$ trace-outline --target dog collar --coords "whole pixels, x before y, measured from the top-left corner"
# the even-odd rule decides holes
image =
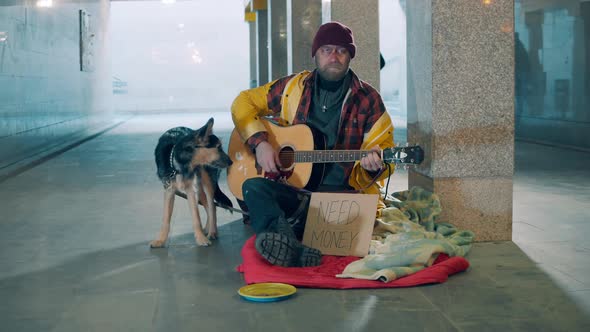
[[[174,153],[175,145],[174,145],[171,150],[170,154],[169,163],[172,170],[170,177],[174,177],[177,173],[176,169],[175,168],[173,160],[174,160]]]

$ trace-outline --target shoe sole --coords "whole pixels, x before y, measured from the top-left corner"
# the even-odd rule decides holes
[[[270,264],[286,267],[303,267],[316,266],[320,264],[322,255],[319,250],[302,245],[298,240],[284,234],[274,233],[259,233],[256,239],[256,249]]]

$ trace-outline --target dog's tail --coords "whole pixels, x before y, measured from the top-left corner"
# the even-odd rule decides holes
[[[232,202],[221,190],[217,184],[214,195],[214,201],[218,203],[219,206],[224,207],[222,206],[229,207],[233,207],[233,203]],[[229,209],[232,214],[234,210]]]

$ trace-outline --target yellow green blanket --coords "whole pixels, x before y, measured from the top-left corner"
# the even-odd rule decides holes
[[[416,272],[432,265],[439,253],[444,253],[450,256],[464,256],[469,252],[474,236],[473,232],[465,230],[457,230],[453,225],[446,223],[436,223],[435,220],[441,211],[440,201],[437,195],[418,187],[414,187],[410,190],[394,193],[392,197],[387,197],[385,201],[387,207],[383,209],[381,218],[377,218],[369,254],[362,259],[351,263],[336,277],[378,280],[388,282]]]

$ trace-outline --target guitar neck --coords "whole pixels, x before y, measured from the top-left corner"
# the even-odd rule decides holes
[[[322,163],[345,162],[352,162],[357,161],[361,159],[366,156],[373,151],[367,150],[313,150],[309,151],[294,151],[294,163]]]

